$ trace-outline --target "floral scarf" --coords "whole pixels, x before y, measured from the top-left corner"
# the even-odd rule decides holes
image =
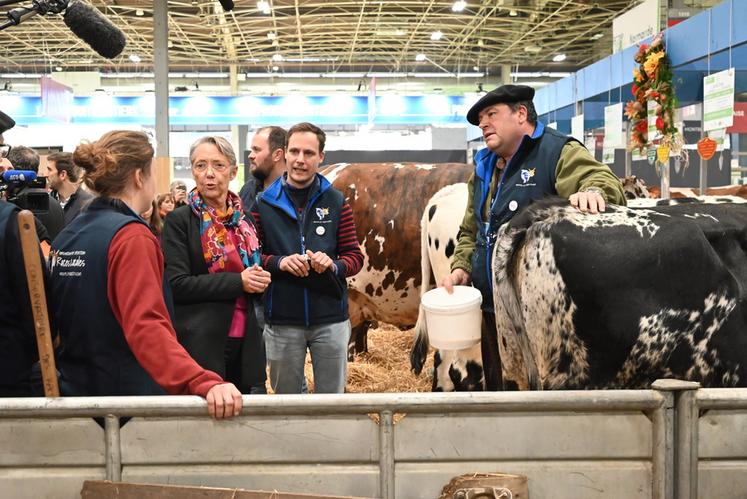
[[[215,273],[227,271],[234,272],[240,272],[254,264],[261,265],[260,254],[260,245],[255,229],[252,224],[248,223],[243,212],[240,199],[237,195],[229,191],[227,200],[228,208],[224,211],[215,209],[207,205],[195,188],[188,196],[188,203],[195,214],[200,220],[200,234],[203,254],[210,273]]]

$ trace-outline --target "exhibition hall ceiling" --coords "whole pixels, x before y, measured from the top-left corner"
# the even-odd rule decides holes
[[[355,1],[333,0],[236,0],[234,10],[225,13],[218,0],[169,0],[168,5],[169,58],[171,71],[226,71],[233,65],[239,73],[434,73],[498,72],[502,64],[525,71],[569,71],[583,67],[611,53],[611,27],[613,18],[640,2],[628,0],[589,1],[585,0],[472,0],[464,2],[449,0],[371,0]],[[92,4],[125,33],[128,47],[114,61],[100,57],[66,27],[60,15],[36,16],[0,32],[0,71],[6,73],[66,71],[143,72],[153,71],[153,0],[90,0]],[[554,57],[565,54],[564,61],[554,62]],[[2,7],[2,18],[11,7]]]

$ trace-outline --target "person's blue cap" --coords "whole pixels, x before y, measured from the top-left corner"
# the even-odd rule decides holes
[[[479,99],[469,110],[466,117],[468,122],[476,126],[479,126],[479,112],[490,106],[501,103],[512,103],[530,101],[533,99],[535,92],[533,88],[525,85],[521,85],[505,84],[489,92]]]

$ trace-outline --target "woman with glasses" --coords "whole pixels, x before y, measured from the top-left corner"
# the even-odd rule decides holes
[[[196,186],[187,196],[187,205],[176,208],[167,218],[161,235],[166,264],[166,273],[172,288],[175,306],[175,323],[178,339],[203,367],[215,371],[238,386],[242,393],[265,393],[265,350],[253,303],[270,284],[270,274],[261,268],[259,241],[252,221],[245,217],[239,196],[229,190],[229,183],[237,174],[236,156],[230,144],[222,137],[212,136],[198,139],[190,148],[190,163]]]

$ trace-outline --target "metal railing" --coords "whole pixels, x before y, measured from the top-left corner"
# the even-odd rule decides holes
[[[747,389],[698,389],[698,384],[662,379],[652,385],[653,390],[518,392],[474,393],[400,393],[325,395],[280,395],[244,397],[242,416],[355,415],[379,414],[379,496],[388,499],[395,498],[394,414],[483,413],[502,414],[522,412],[587,413],[599,414],[643,411],[652,423],[651,468],[652,472],[651,495],[654,499],[697,499],[698,439],[698,411],[708,409],[747,410]],[[119,417],[208,417],[204,399],[192,396],[162,396],[158,397],[112,397],[0,399],[0,418],[61,418],[102,417],[105,422],[106,479],[120,481],[122,466]]]

